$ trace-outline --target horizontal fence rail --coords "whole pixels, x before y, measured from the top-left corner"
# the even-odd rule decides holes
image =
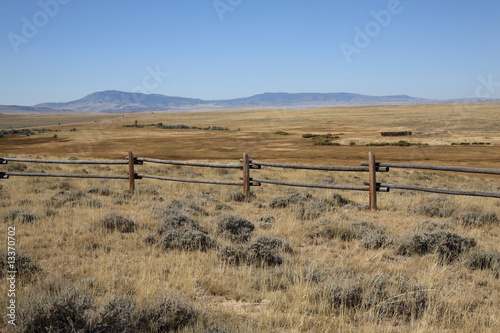
[[[32,159],[8,158],[0,158],[0,164],[6,164],[10,161],[13,162],[36,163],[59,164],[64,164],[85,165],[83,164],[90,165],[127,165],[129,162],[126,160],[109,160],[105,161],[83,160],[54,160]]]
[[[287,182],[274,180],[260,179],[252,178],[251,180],[258,183],[267,184],[279,185],[297,187],[314,188],[331,189],[342,190],[365,191],[369,191],[369,186],[348,186],[338,185],[316,184],[303,183]],[[389,192],[389,189],[384,187],[379,187],[377,190],[381,192]]]
[[[500,170],[494,169],[473,168],[467,167],[440,166],[429,165],[413,164],[388,163],[377,163],[377,166],[382,167],[399,168],[422,169],[428,170],[447,171],[470,173],[487,174],[500,175]],[[363,166],[367,166],[369,162],[361,162],[360,165]]]
[[[160,164],[178,165],[187,166],[201,167],[216,168],[223,168],[242,169],[242,165],[240,164],[218,164],[208,163],[190,162],[180,161],[162,160],[158,159],[146,158],[137,157],[138,162],[139,161],[148,162]]]
[[[53,160],[0,157],[0,165],[11,162],[64,164],[71,165],[128,165],[128,175],[104,175],[49,173],[41,172],[0,172],[0,179],[6,179],[10,177],[47,177],[103,179],[129,180],[129,187],[131,191],[135,191],[135,181],[142,179],[151,179],[175,182],[217,185],[238,186],[242,187],[244,197],[250,198],[250,187],[263,184],[310,188],[355,191],[369,191],[369,206],[371,210],[377,210],[377,192],[388,192],[392,189],[418,191],[455,195],[473,196],[495,198],[500,198],[500,193],[493,193],[474,191],[466,191],[430,188],[418,186],[377,182],[377,172],[387,173],[393,168],[420,169],[496,175],[500,175],[500,170],[464,167],[440,166],[417,164],[387,163],[376,163],[375,155],[370,152],[368,162],[361,162],[359,167],[344,166],[310,165],[291,164],[253,161],[245,152],[239,164],[224,164],[165,160],[141,157],[134,157],[133,153],[129,152],[127,158],[122,160]],[[256,178],[251,177],[251,172],[256,172],[264,167],[340,172],[363,172],[368,174],[368,181],[363,182],[362,186],[318,184]],[[145,162],[159,164],[210,168],[239,169],[242,173],[239,181],[227,181],[168,177],[138,173],[134,170],[136,165],[143,165]]]
[[[0,178],[7,179],[11,176],[28,177],[44,177],[67,178],[71,178],[104,179],[122,179],[126,180],[129,179],[129,176],[109,175],[101,175],[79,174],[59,174],[41,173],[7,172],[0,172]]]
[[[260,166],[277,167],[282,168],[297,169],[310,170],[333,171],[342,171],[363,172],[367,172],[370,170],[366,167],[351,167],[331,166],[309,165],[289,164],[275,163],[255,161],[251,161],[251,164]],[[388,172],[390,168],[386,167],[377,167],[377,172]]]
[[[466,196],[490,197],[493,198],[500,198],[500,193],[495,193],[472,191],[451,190],[445,189],[440,189],[423,187],[410,185],[402,185],[386,183],[377,183],[377,187],[384,188],[406,190],[420,191],[434,193],[446,194]],[[363,182],[367,185],[368,185],[368,182]]]

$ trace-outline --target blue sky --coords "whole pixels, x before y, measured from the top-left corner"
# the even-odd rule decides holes
[[[401,95],[440,99],[484,97],[500,98],[500,0],[384,0],[362,1],[334,0],[110,0],[2,0],[0,7],[0,104],[32,105],[44,102],[62,102],[78,99],[93,92],[111,89],[207,99],[223,99],[249,96],[265,92],[351,92],[372,95]]]

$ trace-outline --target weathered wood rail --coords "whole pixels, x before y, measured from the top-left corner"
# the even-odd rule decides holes
[[[129,180],[129,189],[134,192],[136,180],[145,179],[151,179],[176,182],[204,184],[234,186],[242,187],[243,195],[248,199],[251,193],[250,188],[264,184],[297,187],[369,192],[369,206],[371,210],[377,210],[377,192],[388,192],[392,189],[419,191],[454,195],[477,196],[481,197],[500,198],[500,193],[493,193],[474,191],[465,191],[430,188],[418,186],[384,183],[377,182],[377,173],[387,173],[392,168],[399,168],[446,171],[468,173],[496,175],[500,175],[500,170],[465,167],[440,166],[417,164],[385,163],[378,163],[373,153],[369,153],[368,162],[361,162],[359,167],[345,166],[311,165],[291,164],[253,161],[245,152],[239,164],[224,164],[165,160],[141,157],[135,157],[131,151],[124,160],[52,160],[0,157],[0,165],[11,162],[28,163],[37,163],[85,165],[128,165],[128,175],[105,175],[50,173],[38,172],[18,172],[0,171],[0,179],[6,179],[10,177],[50,177],[73,178]],[[361,186],[303,183],[257,178],[252,177],[253,170],[259,170],[263,167],[338,172],[361,172],[368,173],[368,181],[363,182]],[[238,169],[242,171],[242,175],[238,181],[228,181],[197,179],[191,179],[168,177],[139,173],[134,169],[138,165],[142,165],[146,162],[156,164],[211,168]]]

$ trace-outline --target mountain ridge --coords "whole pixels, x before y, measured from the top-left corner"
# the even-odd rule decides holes
[[[267,92],[246,97],[229,99],[209,100],[164,95],[160,94],[149,94],[126,92],[114,90],[106,90],[92,93],[77,100],[66,102],[56,102],[42,103],[32,106],[0,105],[0,113],[133,113],[156,112],[184,112],[207,111],[218,111],[240,109],[261,109],[270,108],[293,109],[345,106],[396,105],[433,104],[444,103],[453,103],[453,100],[444,101],[413,97],[406,95],[375,96],[344,92],[328,93],[303,93]],[[463,102],[468,99],[461,99],[454,102]]]

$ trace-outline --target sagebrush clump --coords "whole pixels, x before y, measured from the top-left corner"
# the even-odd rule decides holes
[[[138,228],[138,224],[132,220],[122,216],[116,213],[112,212],[105,215],[102,219],[92,225],[95,228],[102,228],[106,230],[111,232],[116,230],[122,233],[130,233],[134,232]]]
[[[463,237],[453,233],[442,231],[439,232],[427,233],[417,233],[409,236],[401,242],[398,248],[397,253],[401,255],[405,255],[410,256],[415,254],[422,255],[437,253],[441,263],[449,263],[457,259],[460,255],[476,245],[476,240],[472,238]]]
[[[11,222],[28,223],[32,223],[38,220],[39,219],[37,215],[32,212],[28,210],[20,209],[11,209],[3,214],[4,223],[5,222]]]
[[[255,228],[254,224],[247,220],[247,219],[230,214],[222,216],[217,223],[217,234],[230,240],[236,242],[247,242],[250,238]]]

